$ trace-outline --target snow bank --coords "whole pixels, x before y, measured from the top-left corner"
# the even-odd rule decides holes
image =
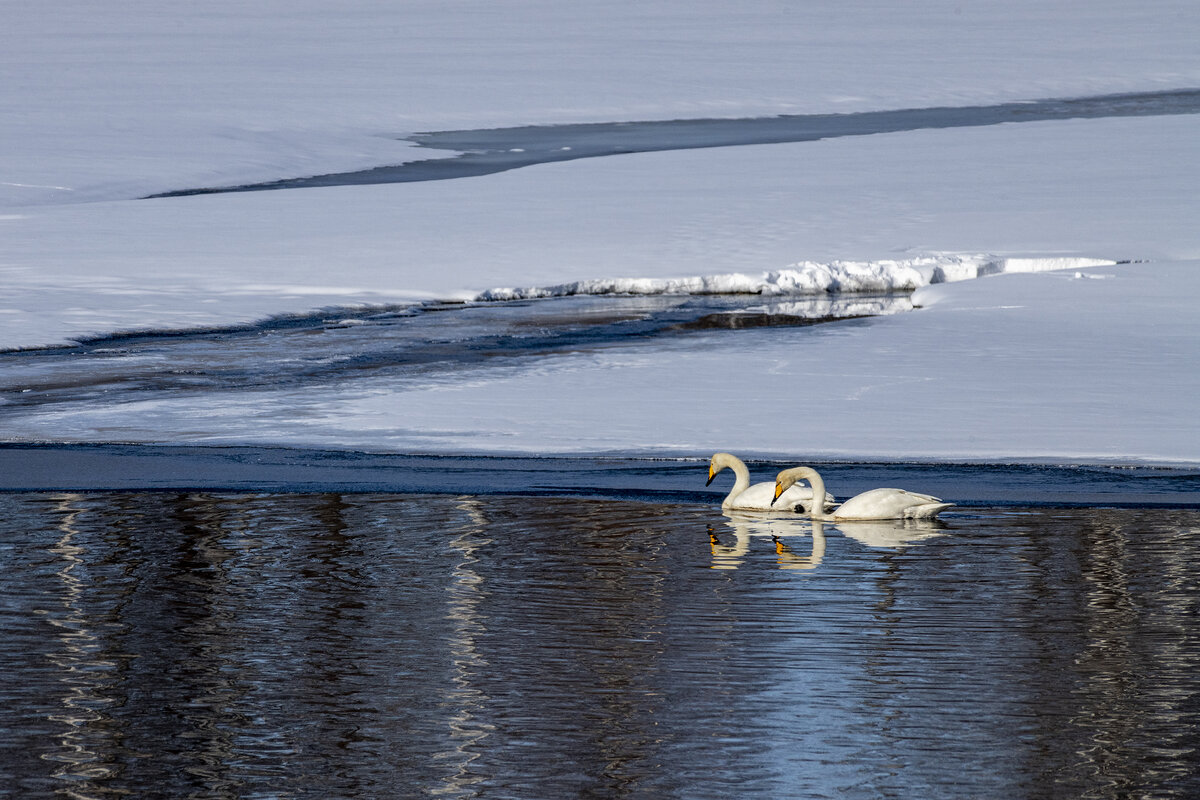
[[[473,299],[481,302],[531,299],[583,295],[660,295],[706,294],[814,295],[823,294],[912,292],[923,286],[1012,272],[1034,272],[1114,265],[1114,260],[1082,257],[1015,258],[978,255],[938,255],[901,260],[867,261],[799,262],[786,268],[753,275],[736,273],[675,278],[637,278],[591,279],[543,287],[495,288],[481,293]]]

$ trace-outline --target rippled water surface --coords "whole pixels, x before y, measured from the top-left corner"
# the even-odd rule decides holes
[[[3,636],[0,646],[0,797],[753,797],[1195,797],[1200,788],[1197,725],[1200,721],[1200,511],[1160,509],[959,509],[938,525],[842,524],[727,516],[707,505],[556,498],[337,494],[0,494]]]

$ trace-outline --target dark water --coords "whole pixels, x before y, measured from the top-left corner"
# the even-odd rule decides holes
[[[6,413],[95,401],[105,405],[154,395],[302,386],[329,387],[357,377],[381,376],[396,380],[449,376],[459,379],[479,368],[538,359],[565,353],[615,348],[649,341],[664,342],[698,332],[765,327],[802,327],[912,310],[910,295],[860,295],[766,298],[756,295],[577,296],[478,304],[431,304],[383,309],[343,309],[271,319],[253,324],[221,328],[138,332],[96,337],[75,345],[0,353],[0,405]]]
[[[1167,91],[1035,100],[983,106],[939,107],[836,114],[791,115],[734,119],[703,119],[530,126],[508,128],[420,133],[409,138],[421,146],[460,152],[457,157],[426,160],[359,171],[320,175],[229,187],[183,189],[151,196],[166,197],[213,193],[408,182],[481,176],[531,165],[627,153],[805,141],[906,131],[1069,119],[1186,114],[1200,113],[1200,89],[1178,89]]]
[[[541,497],[359,494],[0,494],[0,614],[0,797],[878,798],[1195,797],[1200,790],[1200,512],[1186,509],[968,509],[932,527],[826,525],[725,516],[710,505]]]
[[[670,458],[623,455],[552,457],[526,456],[426,455],[254,446],[141,445],[108,443],[100,444],[0,444],[0,491],[206,490],[215,491],[509,495],[718,504],[734,482],[729,474],[706,489],[708,455]],[[1067,507],[1086,506],[1200,509],[1200,468],[1119,464],[1073,464],[810,461],[843,499],[878,486],[916,487],[964,507]],[[751,472],[764,478],[796,463],[784,460],[747,458]]]

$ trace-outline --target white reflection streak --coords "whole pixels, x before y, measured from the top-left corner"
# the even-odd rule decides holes
[[[891,520],[857,521],[837,521],[835,526],[842,534],[868,547],[880,549],[899,549],[914,545],[925,540],[946,535],[946,523],[939,520],[907,519],[895,519]]]
[[[478,560],[474,554],[479,547],[489,544],[491,540],[484,537],[487,521],[479,501],[465,498],[460,500],[459,507],[470,520],[450,542],[451,547],[462,555],[452,574],[453,579],[448,588],[449,600],[447,615],[452,633],[448,641],[453,665],[452,681],[454,686],[447,694],[448,706],[457,707],[448,720],[449,736],[454,748],[437,754],[436,759],[450,761],[455,772],[443,778],[443,785],[432,790],[434,795],[459,797],[472,794],[471,786],[480,781],[482,777],[470,774],[471,763],[479,757],[479,743],[494,730],[494,726],[478,718],[480,710],[490,697],[474,686],[474,677],[488,665],[478,650],[475,640],[487,630],[478,606],[487,595],[483,580],[471,566]]]
[[[41,755],[46,760],[60,762],[64,765],[54,772],[55,777],[73,782],[72,787],[61,792],[69,797],[90,800],[99,796],[91,781],[107,778],[115,773],[112,767],[97,763],[100,755],[88,746],[85,735],[90,725],[105,718],[96,708],[113,702],[99,694],[94,670],[112,668],[114,663],[95,659],[95,653],[100,647],[99,638],[91,629],[82,605],[88,582],[75,571],[85,566],[86,548],[72,541],[79,534],[74,521],[84,510],[71,504],[81,498],[77,495],[69,495],[62,498],[55,510],[64,514],[58,527],[62,535],[50,552],[60,556],[64,563],[56,573],[62,585],[61,603],[64,613],[60,615],[49,614],[47,621],[60,630],[59,638],[62,646],[60,655],[51,657],[51,661],[65,672],[60,679],[68,691],[62,698],[63,712],[49,716],[50,720],[65,725],[67,730],[59,737],[60,751]]]

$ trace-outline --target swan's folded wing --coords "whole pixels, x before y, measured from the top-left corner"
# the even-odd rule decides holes
[[[846,501],[835,513],[835,519],[860,519],[864,520],[877,519],[923,518],[932,517],[948,504],[942,504],[939,498],[894,488],[879,488],[864,492]]]

